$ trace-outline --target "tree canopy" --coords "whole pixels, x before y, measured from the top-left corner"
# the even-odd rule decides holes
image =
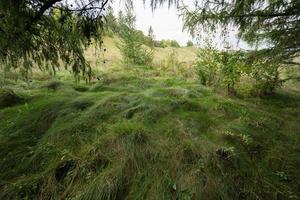
[[[0,61],[3,66],[10,68],[20,68],[26,75],[34,65],[42,69],[51,70],[54,74],[61,60],[66,66],[71,66],[73,72],[77,75],[81,74],[89,76],[91,69],[84,56],[84,48],[93,42],[101,46],[101,35],[103,28],[105,8],[109,3],[109,0],[79,0],[75,1],[69,0],[9,0],[0,2]],[[269,54],[273,60],[275,54],[280,62],[290,64],[300,64],[295,62],[293,58],[299,56],[300,46],[299,36],[300,32],[300,2],[295,0],[204,0],[195,2],[192,9],[186,6],[181,6],[182,15],[184,18],[185,26],[192,33],[200,33],[199,29],[206,30],[214,30],[219,26],[224,28],[225,31],[227,26],[233,26],[238,28],[240,38],[251,44],[256,44],[262,41],[267,44],[267,48],[260,51],[264,56]],[[170,7],[172,4],[179,5],[179,0],[150,0],[150,6],[153,10],[160,4],[167,3]]]
[[[43,69],[51,70],[55,73],[56,68],[59,66],[59,59],[67,66],[71,66],[75,75],[83,74],[84,75],[89,75],[91,70],[84,56],[84,48],[92,42],[101,44],[101,38],[100,36],[103,24],[103,16],[108,0],[80,0],[76,1],[60,0],[9,0],[0,2],[0,61],[2,65],[8,67],[21,68],[26,74],[35,65]]]
[[[186,6],[181,7],[182,14],[184,18],[185,26],[192,34],[201,32],[214,30],[218,27],[222,27],[226,31],[227,26],[233,26],[238,28],[239,32],[239,37],[251,44],[265,43],[267,47],[259,51],[265,56],[271,56],[273,60],[275,55],[277,55],[278,60],[283,63],[294,64],[300,64],[298,63],[292,62],[294,57],[299,56],[300,48],[300,42],[299,38],[300,32],[300,1],[292,0],[204,0],[202,1],[195,1],[194,8],[191,9]]]

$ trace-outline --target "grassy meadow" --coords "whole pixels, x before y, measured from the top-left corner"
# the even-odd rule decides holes
[[[149,199],[157,200],[164,199],[187,199],[227,200],[238,199],[283,200],[300,198],[300,86],[293,83],[286,84],[273,95],[262,97],[229,96],[220,91],[201,85],[195,76],[191,64],[196,57],[197,49],[193,47],[169,48],[156,48],[153,66],[130,66],[123,64],[121,54],[116,46],[118,39],[106,37],[104,43],[105,51],[87,50],[86,55],[93,67],[95,74],[91,84],[87,84],[83,81],[75,84],[73,76],[66,71],[59,71],[55,77],[36,71],[30,81],[16,80],[12,74],[6,78],[0,92],[0,199],[82,199],[86,200]],[[176,54],[176,65],[172,66],[165,64],[167,58],[174,50]]]

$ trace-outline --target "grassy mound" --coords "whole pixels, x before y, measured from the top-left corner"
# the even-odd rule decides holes
[[[9,89],[0,89],[0,109],[12,106],[23,103],[25,100],[24,98],[18,95],[13,91]]]
[[[156,77],[150,69],[145,77],[145,69],[127,69],[126,73],[121,71],[107,75],[105,80],[93,86],[66,87],[62,90],[50,92],[42,87],[27,91],[37,95],[24,105],[0,110],[0,199],[173,199],[300,199],[300,181],[299,160],[300,142],[300,97],[282,91],[271,98],[262,99],[254,98],[246,100],[234,99],[214,94],[211,90],[196,83],[191,83],[171,77]]]
[[[62,87],[63,85],[63,83],[59,81],[54,81],[47,83],[44,87],[48,89],[49,90],[55,91]]]

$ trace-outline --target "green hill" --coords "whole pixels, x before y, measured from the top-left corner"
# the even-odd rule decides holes
[[[95,51],[95,48],[91,47],[86,52],[87,59],[91,62],[92,66],[96,66],[101,69],[114,66],[119,66],[122,59],[121,51],[117,47],[121,40],[116,36],[113,37],[104,37],[104,44],[102,48],[107,50],[105,51]],[[191,64],[195,59],[197,55],[197,48],[193,47],[184,47],[178,48],[170,47],[162,48],[154,47],[154,66],[162,65],[169,55],[174,52],[179,62],[186,64]],[[102,63],[103,59],[104,60],[108,61],[104,64]]]

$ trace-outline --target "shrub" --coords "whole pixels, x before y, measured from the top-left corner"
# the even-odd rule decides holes
[[[162,43],[161,41],[154,40],[153,43],[154,47],[158,47],[163,48]]]
[[[274,92],[276,88],[280,87],[284,81],[279,78],[279,65],[274,62],[257,57],[254,58],[250,53],[239,51],[220,51],[209,46],[205,48],[200,50],[198,54],[198,59],[194,66],[198,73],[198,76],[201,82],[201,84],[209,86],[226,87],[228,95],[236,95],[236,86],[240,81],[241,76],[245,75],[249,77],[255,81],[253,85],[253,94],[257,95],[261,95],[270,94]]]
[[[170,41],[168,40],[161,40],[161,46],[162,48],[166,48],[166,47],[170,46]]]
[[[255,85],[254,83],[252,94],[260,96],[274,93],[275,89],[281,86],[282,86],[283,81],[279,79],[279,65],[276,64],[268,61],[258,60],[259,61],[255,61],[251,67],[250,73],[248,73],[249,76],[255,80]]]
[[[177,55],[177,53],[173,50],[167,57],[165,61],[165,67],[172,70],[175,74],[176,68],[177,68],[181,66],[181,64],[178,60]]]
[[[228,94],[235,95],[236,93],[235,86],[237,82],[239,82],[241,75],[241,68],[242,64],[241,62],[242,58],[242,54],[239,52],[232,52],[224,51],[219,54],[220,59],[221,75],[222,84],[226,86]]]
[[[206,47],[208,48],[202,49],[198,52],[198,59],[194,66],[198,74],[201,84],[208,86],[210,86],[217,85],[219,81],[218,73],[219,73],[218,67],[219,63],[217,61],[218,54],[216,49],[210,48],[212,47]]]
[[[177,48],[180,47],[180,46],[176,40],[163,40],[159,43],[162,45],[160,46],[164,48],[169,47],[173,47]]]
[[[171,48],[172,47],[179,48],[180,46],[176,40],[171,40],[170,43]]]
[[[149,50],[144,47],[143,47],[141,42],[134,39],[135,37],[135,33],[131,31],[129,31],[130,33],[122,38],[123,39],[121,44],[118,46],[121,51],[122,55],[126,64],[131,63],[140,65],[144,65],[151,64],[151,63],[153,59],[153,51],[151,50]]]
[[[193,42],[192,41],[188,41],[187,43],[187,47],[191,47],[194,46]]]
[[[152,38],[148,36],[144,36],[143,41],[144,44],[151,48],[155,46],[155,44]]]

